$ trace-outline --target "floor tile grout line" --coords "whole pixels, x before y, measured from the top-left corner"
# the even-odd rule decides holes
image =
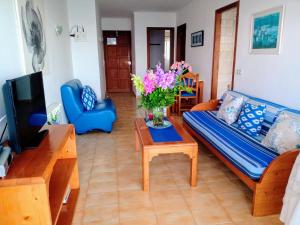
[[[94,156],[92,160],[92,165],[90,169],[90,172],[88,176],[88,182],[86,191],[84,201],[84,207],[83,216],[82,214],[81,218],[80,222],[83,224],[83,220],[85,215],[86,201],[87,197],[90,184],[90,180],[92,175],[92,169],[93,171],[95,157],[96,151],[96,145],[95,143],[94,150],[93,156]]]
[[[174,174],[172,173],[171,173],[177,187],[180,193],[180,194],[184,201],[187,206],[187,208],[188,208],[191,215],[195,224],[195,225],[199,225],[198,224],[196,221],[192,212],[192,210],[189,205],[187,201],[183,195],[182,190],[181,191],[180,187],[175,180]],[[197,182],[198,180],[198,179],[197,177]],[[198,176],[198,172],[197,175]]]

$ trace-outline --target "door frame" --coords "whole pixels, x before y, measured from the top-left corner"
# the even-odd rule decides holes
[[[212,71],[211,92],[211,99],[216,99],[217,97],[218,74],[219,69],[220,49],[221,29],[221,25],[222,13],[233,8],[237,8],[236,23],[235,44],[234,49],[232,77],[231,90],[233,90],[234,85],[236,60],[237,40],[238,35],[239,13],[240,1],[238,1],[233,3],[216,10],[215,13],[215,19],[214,40],[213,54]]]
[[[182,44],[178,42],[178,35],[179,37],[178,33],[179,35],[178,29],[182,29],[180,28],[184,27],[185,31],[184,51],[184,59],[183,59],[185,62],[186,50],[186,32],[187,24],[185,23],[183,24],[182,24],[178,26],[177,27],[176,38],[177,36],[176,41],[176,61],[180,61],[183,60],[178,58],[178,55],[179,51],[178,53],[179,45]]]
[[[174,27],[147,27],[147,66],[148,70],[150,67],[150,32],[153,30],[170,30],[170,64],[169,68],[174,62]]]
[[[130,40],[129,44],[130,50],[130,74],[132,74],[132,34],[131,30],[102,30],[103,45],[104,61],[105,80],[106,86],[106,94],[107,92],[108,80],[107,76],[106,59],[107,55],[106,42],[106,36],[105,32],[115,32],[115,36],[117,37],[117,32],[128,32],[130,35]],[[132,87],[132,82],[128,82],[130,83],[130,88],[129,92],[126,92],[127,93],[131,93],[133,92]],[[117,93],[126,93],[125,92],[114,91],[109,92],[111,93],[115,92]]]

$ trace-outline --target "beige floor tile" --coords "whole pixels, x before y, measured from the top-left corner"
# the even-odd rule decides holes
[[[187,211],[189,210],[185,201],[180,193],[180,191],[179,191],[172,190],[168,191],[150,192],[151,197],[154,207],[156,213],[158,214],[172,212]]]
[[[111,219],[98,220],[87,222],[83,222],[82,225],[119,225],[119,220],[118,218],[115,218]]]
[[[232,222],[230,218],[227,214],[225,210],[221,207],[217,205],[213,204],[207,204],[205,208],[203,208],[200,210],[193,210],[192,212],[193,216],[196,221],[197,225],[212,225],[217,224],[228,223]]]
[[[102,181],[104,182],[91,183],[89,184],[88,193],[89,194],[104,192],[112,192],[117,191],[117,183],[116,181],[112,181],[108,182]]]
[[[205,211],[206,207],[218,207],[219,205],[219,204],[215,196],[211,193],[203,193],[196,191],[190,191],[186,190],[188,191],[183,191],[183,195],[190,209],[195,210],[201,210]]]
[[[237,183],[236,184],[235,180],[224,180],[222,183],[222,185],[220,185],[220,182],[208,182],[207,184],[209,188],[212,192],[217,194],[218,193],[226,193],[231,192],[238,193],[236,192],[243,193],[242,187]]]
[[[90,178],[90,185],[91,183],[108,182],[112,182],[117,180],[117,173],[115,172],[106,172],[94,171],[94,174],[92,170],[92,176]]]
[[[168,213],[163,213],[158,215],[157,217],[158,223],[158,225],[177,225],[175,224],[182,225],[196,225],[196,224],[192,215],[189,211],[182,211],[184,212]]]
[[[172,176],[154,176],[150,177],[150,190],[154,192],[156,191],[173,190],[178,190],[178,187],[175,182]]]
[[[120,218],[134,217],[137,216],[151,216],[155,215],[153,205],[149,193],[141,192],[143,191],[120,191],[119,194],[119,208]]]
[[[84,212],[83,223],[91,222],[104,221],[114,221],[117,219],[119,219],[118,206],[119,205],[115,204],[113,205],[107,206],[101,205],[103,206],[96,206],[86,207]]]
[[[116,192],[99,192],[101,193],[88,194],[86,198],[86,203],[84,204],[88,207],[89,206],[105,205],[103,206],[113,205],[118,203],[118,193]]]
[[[145,216],[136,216],[132,217],[120,218],[120,225],[157,225],[157,220],[155,215],[150,215],[152,216],[146,215],[148,216],[143,215]]]
[[[118,191],[134,191],[132,190],[140,191],[141,189],[141,177],[139,176],[133,175],[131,176],[118,176]]]

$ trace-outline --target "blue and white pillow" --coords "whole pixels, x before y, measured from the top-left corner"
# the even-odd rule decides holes
[[[255,105],[248,103],[246,103],[241,112],[238,121],[238,128],[253,137],[257,137],[260,133],[264,119],[264,118],[266,111],[266,105]]]
[[[82,103],[85,109],[89,111],[93,109],[94,109],[95,105],[97,101],[97,97],[95,92],[94,91],[90,86],[86,85],[87,86],[84,86],[82,91],[81,98]]]
[[[220,107],[220,108],[217,113],[217,117],[226,121],[226,123],[230,125],[235,122],[237,120],[244,102],[244,98],[242,96],[240,97],[234,97],[230,95],[226,95],[226,96]]]

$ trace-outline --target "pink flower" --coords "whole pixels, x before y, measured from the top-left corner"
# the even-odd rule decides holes
[[[156,74],[154,74],[152,70],[148,70],[144,77],[143,83],[144,83],[145,94],[147,95],[152,93],[155,89],[156,88],[157,78]]]
[[[190,73],[192,70],[192,66],[189,66],[188,69]]]
[[[176,80],[175,78],[175,74],[173,72],[169,71],[170,72],[165,73],[161,76],[160,77],[158,82],[158,86],[162,88],[162,89],[173,88]]]

